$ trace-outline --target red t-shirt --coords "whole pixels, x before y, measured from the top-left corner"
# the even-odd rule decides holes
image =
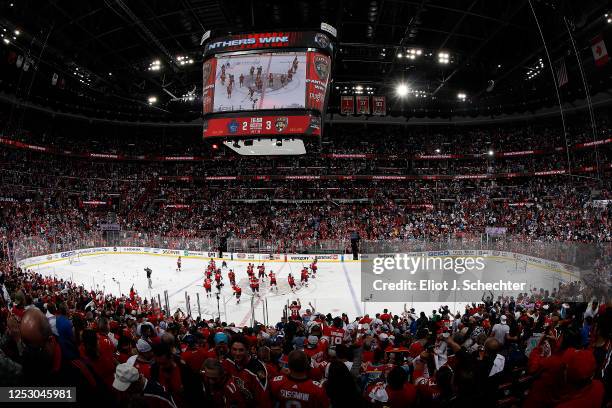
[[[375,403],[378,402],[389,408],[404,408],[414,406],[416,402],[417,391],[415,386],[409,383],[405,383],[401,390],[392,390],[388,385],[383,382],[379,382],[371,385],[367,389],[366,394],[371,403]],[[386,402],[384,400],[386,395]]]
[[[318,408],[327,408],[329,405],[329,401],[325,392],[320,383],[313,381],[309,379],[299,380],[286,376],[277,376],[271,380],[271,394],[274,401],[279,403],[280,406],[285,407]]]
[[[203,363],[206,359],[208,355],[208,351],[200,346],[195,349],[189,349],[185,351],[181,354],[181,357],[194,372],[198,373],[201,368]]]
[[[580,390],[573,392],[561,401],[555,408],[601,408],[605,391],[602,382],[598,380],[593,380],[591,384]]]

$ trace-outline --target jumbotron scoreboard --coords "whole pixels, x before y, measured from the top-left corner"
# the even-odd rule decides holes
[[[335,44],[335,28],[323,23],[320,30],[293,32],[276,32],[229,35],[212,38],[205,34],[203,72],[203,138],[208,141],[221,142],[240,154],[248,155],[267,154],[302,154],[307,151],[303,143],[319,139],[322,133],[324,113],[326,109]]]

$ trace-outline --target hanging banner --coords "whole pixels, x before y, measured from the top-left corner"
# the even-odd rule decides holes
[[[386,114],[386,100],[385,96],[373,96],[372,99],[373,109],[373,113],[374,115],[385,116]]]
[[[341,96],[341,114],[346,115],[353,115],[354,113],[354,97],[352,96]]]
[[[367,96],[362,95],[358,95],[356,96],[357,108],[357,114],[359,115],[363,114],[367,115],[370,114],[369,97]]]

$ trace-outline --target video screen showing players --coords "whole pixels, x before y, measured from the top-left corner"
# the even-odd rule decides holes
[[[302,52],[292,53],[265,53],[250,55],[233,55],[221,56],[216,59],[216,64],[214,83],[214,101],[211,112],[225,112],[270,109],[305,109],[306,95],[306,53]]]

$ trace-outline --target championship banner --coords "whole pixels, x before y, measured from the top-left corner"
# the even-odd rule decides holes
[[[386,100],[385,96],[373,96],[372,99],[373,109],[373,113],[374,115],[385,116],[386,114]]]
[[[356,95],[357,109],[357,113],[358,115],[362,114],[366,114],[366,115],[370,114],[369,98],[368,96],[358,95],[357,97]]]
[[[346,115],[353,115],[355,111],[354,110],[354,97],[352,96],[341,96],[341,114]]]

